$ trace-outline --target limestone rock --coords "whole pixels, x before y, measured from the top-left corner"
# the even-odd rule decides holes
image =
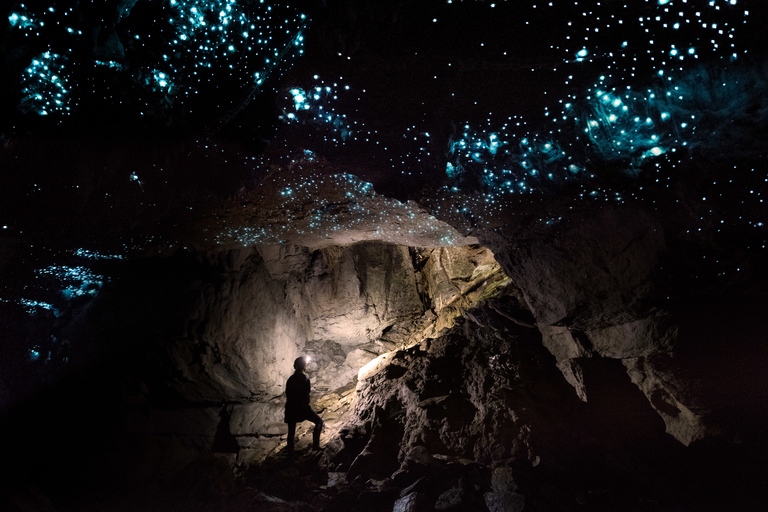
[[[441,493],[438,497],[435,504],[435,509],[440,510],[450,510],[459,508],[465,500],[465,491],[460,487],[453,487]]]
[[[643,356],[665,353],[672,349],[679,334],[669,313],[661,311],[652,315],[619,325],[615,325],[587,331],[576,331],[564,326],[539,325],[543,344],[558,361],[557,365],[566,379],[574,388],[581,399],[586,401],[588,393],[583,381],[580,359],[592,357],[603,357],[617,359],[632,359]]]
[[[182,378],[175,386],[184,395],[197,400],[243,399],[253,395],[278,395],[292,370],[292,361],[302,353],[313,355],[316,361],[315,369],[324,369],[323,389],[334,389],[354,379],[360,364],[367,356],[356,347],[366,345],[377,339],[385,329],[402,320],[421,316],[423,309],[416,287],[415,275],[407,249],[382,243],[347,247],[331,247],[311,252],[291,246],[261,247],[256,251],[231,251],[229,256],[215,260],[225,271],[214,281],[198,281],[192,288],[197,295],[197,303],[186,319],[183,336],[176,339],[169,352]],[[341,362],[327,357],[329,350],[320,347],[329,343],[337,344]]]
[[[652,406],[663,419],[668,433],[686,446],[713,433],[712,429],[706,424],[705,418],[706,412],[690,404],[684,404],[685,398],[681,393],[681,389],[664,369],[673,356],[668,355],[649,359],[643,357],[623,360],[623,362],[633,383],[643,391]]]
[[[514,480],[512,469],[506,467],[495,468],[492,474],[492,490],[485,494],[485,502],[490,512],[522,512],[525,505],[525,500],[524,496],[516,492],[518,487]]]
[[[360,368],[358,375],[358,386],[362,386],[363,381],[372,377],[382,370],[389,368],[389,362],[394,358],[394,353],[387,353],[379,356]]]
[[[533,458],[536,454],[525,417],[538,406],[527,401],[528,376],[540,381],[545,374],[557,378],[559,374],[551,357],[540,343],[537,330],[522,327],[490,308],[472,311],[482,328],[477,328],[468,321],[462,321],[424,346],[415,346],[382,356],[368,368],[361,371],[357,387],[358,399],[355,408],[358,422],[371,422],[400,439],[400,457],[403,469],[416,470],[407,464],[425,467],[435,464],[431,454],[448,454],[482,462],[506,457]],[[576,399],[561,376],[547,393],[552,393],[553,401]]]
[[[280,404],[271,402],[251,402],[243,404],[236,404],[232,406],[232,411],[229,426],[231,433],[236,436],[245,435],[275,435],[284,434],[286,430],[284,422],[284,404]]]
[[[511,246],[493,247],[493,240],[488,241],[504,270],[523,291],[525,299],[539,324],[549,325],[564,324],[580,330],[593,329],[626,323],[646,314],[643,301],[652,291],[652,278],[666,249],[660,224],[648,215],[638,210],[604,208],[592,213],[578,212],[546,229],[553,231],[552,237],[540,232],[536,236],[526,240],[524,233],[516,233],[519,242]]]
[[[432,299],[432,307],[440,309],[461,291],[462,284],[466,284],[471,279],[476,266],[468,259],[471,255],[462,248],[438,248],[430,251],[429,256],[424,267],[424,273],[426,280],[426,289]]]
[[[427,495],[422,493],[414,492],[399,499],[394,503],[393,512],[427,512],[433,508]]]
[[[281,244],[279,245],[262,245],[255,247],[263,261],[265,267],[272,279],[288,279],[300,275],[305,272],[309,265],[311,254],[302,247],[291,244]]]
[[[584,382],[584,378],[582,369],[577,359],[566,359],[557,362],[557,367],[558,367],[568,383],[572,385],[578,396],[582,401],[587,402],[587,391]]]
[[[327,487],[330,488],[338,487],[340,488],[348,485],[345,472],[328,472],[328,480]]]
[[[282,442],[280,438],[274,437],[264,437],[240,436],[236,438],[239,448],[236,459],[235,465],[242,466],[249,466],[263,462],[267,456],[275,452]],[[287,426],[283,429],[287,432]]]
[[[347,354],[345,359],[345,363],[347,366],[355,371],[355,378],[359,370],[378,356],[366,350],[357,349]],[[351,381],[353,379],[349,379],[347,382]]]
[[[655,315],[618,325],[608,327],[601,329],[589,330],[585,333],[591,344],[591,351],[599,356],[620,359],[641,357],[669,351],[672,347],[677,336],[677,330],[672,323],[671,316],[663,312]]]
[[[552,326],[543,324],[538,326],[542,334],[542,343],[558,361],[560,361],[588,356],[589,352],[573,335],[569,328],[562,326]]]

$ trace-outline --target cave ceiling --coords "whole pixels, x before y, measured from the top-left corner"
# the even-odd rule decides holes
[[[93,262],[172,252],[183,248],[206,251],[262,244],[293,243],[310,247],[378,240],[413,246],[446,246],[531,240],[604,209],[636,209],[655,218],[674,245],[708,249],[693,251],[712,277],[740,272],[745,259],[762,258],[765,250],[766,118],[767,78],[760,22],[767,13],[763,3],[738,0],[660,0],[636,2],[345,1],[283,2],[216,0],[115,0],[97,4],[53,1],[4,3],[0,90],[0,269],[3,275],[0,299],[33,308],[50,307],[52,282],[74,295],[102,284]]]

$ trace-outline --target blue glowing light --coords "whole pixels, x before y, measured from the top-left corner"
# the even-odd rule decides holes
[[[24,112],[30,112],[45,116],[52,113],[68,113],[72,105],[63,56],[47,51],[33,58],[30,65],[23,72],[21,81],[24,97],[20,103],[19,109]]]
[[[320,84],[305,88],[295,87],[288,90],[293,108],[283,107],[282,119],[288,123],[296,123],[314,126],[322,130],[324,140],[342,144],[355,139],[363,134],[363,121],[349,119],[346,115],[337,113],[335,105],[340,95],[350,100],[354,92],[349,85],[341,86],[337,81],[330,85],[324,85],[319,76],[315,74],[314,79]]]
[[[77,256],[83,258],[97,260],[108,260],[123,259],[123,255],[109,254],[105,254],[93,251],[84,248],[80,248],[73,252]]]
[[[11,27],[22,30],[35,28],[41,26],[41,22],[36,20],[32,16],[27,13],[21,12],[13,12],[8,16],[8,20]]]
[[[21,299],[17,302],[25,307],[26,311],[30,314],[34,314],[38,309],[49,310],[53,310],[53,305],[49,303],[41,301],[26,299]]]
[[[201,115],[212,110],[231,112],[249,102],[268,77],[280,75],[295,57],[303,53],[303,33],[308,23],[307,17],[282,4],[278,10],[265,2],[241,2],[237,0],[161,0],[145,7],[156,12],[155,24],[139,29],[133,24],[122,25],[134,7],[135,1],[121,4],[118,21],[121,25],[112,32],[104,31],[103,41],[94,48],[93,75],[85,78],[99,91],[90,91],[83,87],[72,88],[79,97],[70,99],[69,75],[77,66],[82,76],[83,66],[74,49],[84,44],[82,31],[77,29],[76,10],[36,6],[33,18],[23,4],[8,15],[9,26],[26,37],[39,39],[31,47],[54,41],[58,46],[34,60],[51,60],[41,76],[34,62],[22,78],[23,99],[19,107],[22,112],[44,116],[67,114],[88,94],[89,98],[101,97],[108,102],[99,108],[115,108],[122,112],[127,104],[163,118],[170,109],[183,110],[186,116],[199,111]],[[60,96],[50,91],[56,78],[63,84]],[[222,74],[229,79],[226,89],[215,83]],[[122,73],[105,80],[105,69]],[[119,88],[120,94],[115,94],[110,88]],[[124,66],[125,61],[132,61],[131,67]]]
[[[63,287],[61,294],[68,300],[76,297],[91,296],[97,295],[104,284],[106,278],[95,273],[89,268],[80,266],[76,267],[53,265],[37,271],[41,275],[46,275],[54,277]]]
[[[151,71],[145,79],[144,83],[148,89],[154,92],[159,92],[170,97],[174,94],[176,89],[175,85],[166,72],[155,69]]]

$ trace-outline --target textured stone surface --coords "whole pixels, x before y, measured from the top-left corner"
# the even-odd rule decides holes
[[[463,249],[414,249],[378,243],[310,250],[288,244],[192,255],[179,255],[170,260],[148,261],[138,274],[117,284],[114,292],[105,292],[95,309],[100,318],[112,318],[118,308],[126,323],[116,325],[94,322],[101,331],[135,344],[146,338],[146,363],[153,371],[137,377],[127,393],[134,406],[126,417],[127,436],[142,436],[142,445],[156,455],[134,462],[138,475],[154,465],[150,473],[173,472],[190,461],[194,454],[213,452],[232,456],[234,465],[254,465],[283,446],[287,426],[283,423],[284,383],[292,371],[293,358],[303,354],[310,358],[308,374],[312,382],[314,408],[322,413],[328,425],[322,442],[333,444],[334,425],[343,422],[359,370],[390,348],[436,333],[459,316],[462,308],[508,283],[489,251],[476,246]],[[452,281],[442,296],[447,305],[434,313],[431,303],[429,287],[439,287],[445,278]],[[299,445],[307,439],[305,424],[298,429]],[[159,400],[162,407],[144,408],[146,403]],[[162,335],[153,334],[156,325],[164,325]],[[152,313],[141,322],[130,321],[142,317],[148,309]],[[149,296],[155,301],[151,309],[144,304]],[[85,314],[78,322],[92,321]]]
[[[492,477],[492,490],[485,494],[485,502],[490,512],[523,512],[525,505],[525,501],[524,496],[516,492],[518,487],[514,480],[513,471],[507,467],[498,467],[493,470]]]
[[[393,512],[426,512],[432,508],[427,497],[422,494],[414,492],[401,498],[396,501],[393,508]]]
[[[544,345],[556,359],[558,367],[582,400],[587,401],[587,392],[583,382],[581,363],[583,358],[600,357],[616,359],[634,359],[644,356],[669,353],[673,348],[678,335],[676,327],[670,315],[662,312],[627,323],[586,331],[576,331],[564,326],[539,325]],[[637,369],[633,380],[637,379]]]
[[[671,350],[677,337],[677,331],[669,314],[662,313],[622,324],[608,327],[601,329],[589,330],[585,332],[591,346],[591,351],[598,356],[620,359],[645,356],[657,353],[667,352]]]
[[[588,354],[558,361],[542,343],[538,329],[515,322],[523,305],[512,292],[484,301],[464,313],[452,328],[430,340],[381,356],[360,373],[353,416],[340,432],[345,443],[349,463],[341,463],[352,479],[380,478],[382,469],[400,465],[390,478],[404,496],[417,492],[430,494],[433,508],[464,507],[504,511],[534,508],[571,510],[586,505],[597,509],[630,506],[638,495],[664,495],[667,489],[676,494],[689,485],[682,440],[671,430],[656,406],[647,399],[643,383],[627,372],[628,359]],[[712,429],[701,432],[711,437]],[[569,370],[572,380],[563,377]]]
[[[488,240],[504,270],[522,290],[529,306],[539,324],[549,325],[564,324],[580,330],[595,329],[630,322],[645,314],[643,302],[653,290],[653,278],[666,248],[661,225],[641,210],[603,208],[597,211],[575,213],[549,228],[552,236],[547,236],[546,229],[530,239],[522,232],[519,239],[508,246],[494,248],[493,240]]]
[[[275,435],[284,434],[286,431],[284,420],[284,405],[282,402],[275,401],[271,402],[255,402],[240,404],[236,404],[231,407],[232,411],[229,426],[230,431],[234,436],[243,435]]]
[[[258,252],[244,250],[230,253],[216,278],[191,284],[197,299],[194,309],[188,312],[184,327],[184,336],[176,338],[169,352],[183,378],[176,387],[185,396],[200,400],[243,399],[253,395],[280,395],[285,380],[292,371],[292,361],[309,347],[315,346],[318,353],[308,352],[315,362],[309,369],[315,372],[330,367],[327,375],[337,374],[322,385],[327,389],[343,385],[353,378],[359,367],[351,367],[366,358],[354,347],[368,344],[395,323],[421,316],[423,308],[417,292],[414,272],[407,249],[381,244],[367,246],[331,247],[312,252],[289,247],[260,248]],[[335,350],[341,359],[335,360],[330,353]],[[339,345],[335,349],[324,344]]]
[[[462,320],[459,325],[423,346],[415,346],[380,359],[378,371],[371,370],[362,375],[366,380],[358,382],[359,400],[355,408],[361,421],[373,421],[392,433],[401,429],[400,460],[409,460],[416,446],[435,454],[447,453],[484,462],[511,457],[532,461],[538,449],[530,439],[531,429],[523,409],[535,410],[535,405],[517,406],[517,400],[525,400],[529,386],[536,387],[544,379],[559,375],[555,366],[542,347],[536,330],[519,326],[493,310],[483,310],[472,316],[473,320]],[[566,382],[561,377],[559,382],[550,384],[553,404],[570,398]],[[373,418],[372,411],[380,411]]]
[[[583,372],[580,363],[578,359],[565,359],[557,362],[557,366],[568,383],[572,385],[578,396],[582,401],[587,401],[587,394],[584,382]]]
[[[664,355],[648,359],[643,357],[627,359],[623,361],[633,382],[644,392],[653,407],[664,420],[667,432],[686,446],[713,433],[712,429],[707,426],[704,419],[707,410],[699,410],[691,405],[687,406],[679,401],[685,399],[681,395],[677,380],[669,372],[673,357],[669,355]],[[669,377],[675,379],[670,382]],[[685,383],[689,385],[694,383]]]
[[[542,334],[542,341],[544,345],[557,360],[560,361],[588,356],[589,352],[573,335],[567,327],[557,326],[540,325],[539,328]]]
[[[312,339],[331,340],[341,345],[358,345],[369,342],[379,337],[384,329],[400,319],[405,319],[421,314],[423,307],[416,290],[415,276],[407,249],[383,244],[353,246],[349,248],[328,248],[321,251],[323,257],[315,260],[311,269],[313,276],[306,286],[307,302],[312,308]]]

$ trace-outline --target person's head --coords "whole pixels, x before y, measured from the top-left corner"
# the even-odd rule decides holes
[[[307,365],[307,360],[306,358],[302,356],[303,357],[298,357],[294,362],[293,366],[296,371],[304,371]]]

